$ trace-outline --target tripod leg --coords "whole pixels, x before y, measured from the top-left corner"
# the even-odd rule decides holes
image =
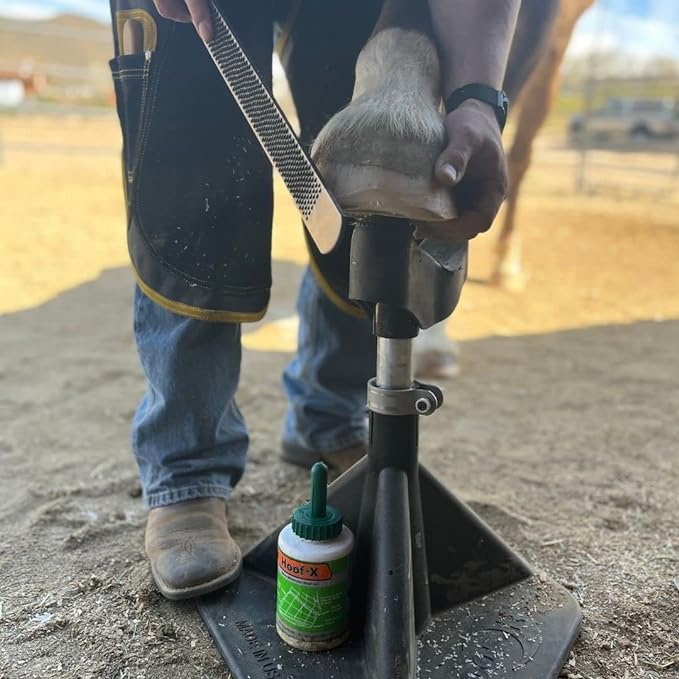
[[[409,516],[411,530],[412,574],[413,581],[416,630],[418,634],[430,623],[431,613],[425,533],[420,489],[419,468],[417,459],[418,441],[418,416],[393,417],[371,412],[370,420],[371,438],[368,457],[369,473],[364,489],[363,502],[367,508],[372,507],[377,490],[378,479],[381,475],[381,470],[385,468],[395,468],[405,472],[408,480],[408,494]],[[369,553],[374,547],[372,522],[377,519],[377,511],[368,510],[362,511],[362,520],[367,523],[360,530],[359,541],[366,537],[369,541],[367,549]]]
[[[414,615],[410,514],[408,506],[408,479],[405,472],[392,468],[386,468],[381,471],[378,478],[373,531],[373,554],[369,587],[366,626],[366,667],[369,676],[397,679],[414,679],[417,671],[417,654]]]

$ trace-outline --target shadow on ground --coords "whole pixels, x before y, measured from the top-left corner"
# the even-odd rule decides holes
[[[448,384],[445,411],[423,421],[423,459],[445,483],[472,502],[485,519],[540,569],[557,578],[582,601],[586,626],[563,676],[606,679],[675,676],[679,666],[677,554],[679,515],[676,501],[679,413],[679,321],[600,327],[513,338],[492,337],[463,344],[462,377]],[[143,509],[128,443],[129,420],[144,387],[131,336],[132,277],[127,269],[116,269],[61,295],[40,308],[0,317],[0,677],[14,679],[31,677],[181,679],[228,676],[190,604],[170,604],[154,592],[143,557]],[[278,438],[285,406],[278,377],[288,358],[285,354],[245,351],[239,402],[253,431],[250,466],[229,507],[235,536],[248,546],[288,516],[289,508],[305,494],[305,474],[277,461]],[[278,284],[270,318],[291,316],[299,267],[277,263],[274,273]]]

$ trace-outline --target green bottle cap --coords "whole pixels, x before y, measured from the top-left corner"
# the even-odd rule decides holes
[[[318,541],[330,540],[338,536],[342,530],[342,514],[338,509],[327,504],[327,467],[323,462],[317,462],[311,469],[311,494],[310,501],[294,510],[292,518],[292,530],[298,537],[309,540]]]

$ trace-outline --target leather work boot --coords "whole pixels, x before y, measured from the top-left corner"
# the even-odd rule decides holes
[[[149,514],[146,530],[145,547],[149,559],[154,580],[160,591],[167,599],[178,600],[199,596],[215,590],[233,581],[240,575],[242,558],[240,549],[229,533],[226,517],[225,499],[217,498],[201,498],[152,509]]]
[[[339,475],[345,472],[366,454],[366,445],[362,443],[328,453],[321,454],[290,443],[283,442],[281,456],[284,461],[299,466],[305,467],[310,469],[316,462],[322,461],[333,471]]]
[[[359,54],[355,69],[356,77],[352,101],[328,121],[317,137],[312,149],[312,157],[339,204],[346,212],[356,214],[379,214],[406,218],[415,221],[445,221],[457,216],[451,189],[439,184],[434,177],[435,164],[446,143],[446,131],[441,106],[440,64],[425,3],[408,2],[404,0],[385,0],[381,14],[373,33]]]

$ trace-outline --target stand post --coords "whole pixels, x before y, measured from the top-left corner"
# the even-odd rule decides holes
[[[410,314],[398,307],[377,304],[374,313],[374,332],[377,337],[377,377],[373,386],[373,401],[381,396],[388,400],[394,394],[403,400],[402,413],[390,415],[374,411],[369,400],[369,425],[368,470],[364,486],[358,534],[358,553],[369,562],[382,535],[390,530],[384,523],[397,522],[408,526],[409,574],[411,583],[414,619],[413,632],[418,633],[429,623],[431,612],[423,518],[419,485],[418,440],[419,429],[417,412],[413,406],[414,400],[406,395],[416,389],[412,372],[412,341],[418,330]],[[375,500],[384,484],[383,473],[387,469],[401,471],[407,500],[398,508],[388,501],[390,512],[382,512],[375,507]],[[403,574],[403,566],[394,555],[384,571],[371,565],[372,578],[367,583],[370,589],[367,597],[358,600],[368,602],[367,619],[383,616],[379,585],[375,578],[391,578],[390,573],[396,570]],[[404,622],[403,634],[411,627]],[[394,477],[391,473],[384,478]]]

